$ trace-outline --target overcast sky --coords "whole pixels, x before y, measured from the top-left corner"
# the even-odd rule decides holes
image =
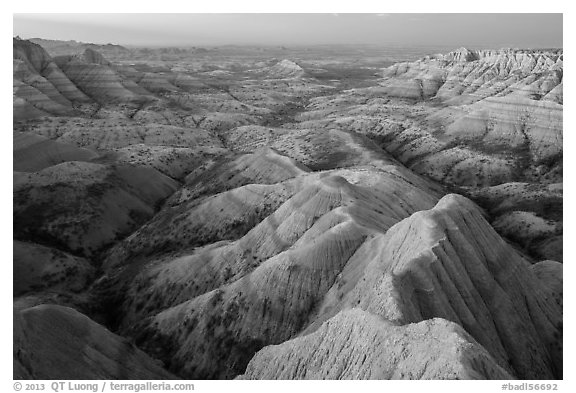
[[[97,43],[114,43],[127,45],[178,46],[241,44],[281,45],[327,44],[431,45],[464,46],[471,48],[487,47],[491,48],[510,47],[562,47],[563,14],[14,14],[14,24],[13,33],[23,38],[40,38],[70,40]]]

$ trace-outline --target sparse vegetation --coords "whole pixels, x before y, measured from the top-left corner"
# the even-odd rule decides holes
[[[411,377],[452,367],[464,375],[538,379],[562,377],[562,295],[557,264],[529,273],[533,262],[561,257],[563,225],[561,88],[561,55],[555,52],[504,52],[494,56],[465,50],[400,64],[391,62],[391,49],[340,46],[336,48],[131,48],[103,47],[104,57],[93,51],[53,58],[39,46],[16,39],[14,71],[14,130],[20,138],[14,138],[14,218],[15,257],[15,309],[56,302],[82,310],[80,332],[87,325],[102,337],[129,337],[103,358],[122,371],[135,355],[152,375],[169,376],[149,358],[161,359],[165,368],[181,378],[234,378],[246,372],[250,361],[259,362],[251,370],[290,369],[297,357],[300,375],[325,367],[322,377],[351,370],[381,377]],[[434,353],[418,373],[397,369],[395,363],[408,359],[413,367],[432,348]],[[381,359],[378,370],[370,369],[369,357]],[[421,344],[412,354],[406,336]],[[84,44],[68,43],[50,50],[58,51]],[[355,308],[353,324],[341,317]],[[92,351],[109,342],[87,345]],[[394,48],[396,56],[414,56]]]

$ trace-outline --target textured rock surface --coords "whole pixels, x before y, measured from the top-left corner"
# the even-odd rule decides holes
[[[264,74],[267,78],[274,79],[296,78],[300,78],[305,76],[306,74],[303,68],[291,60],[285,59],[271,66],[260,69],[255,70],[256,73],[260,73]]]
[[[56,58],[32,43],[16,39],[14,43],[14,251],[16,330],[14,368],[19,376],[66,377],[72,370],[95,378],[144,377],[159,366],[185,378],[411,378],[512,378],[535,379],[562,378],[562,265],[562,212],[562,154],[563,56],[561,50],[457,51],[390,66],[382,77],[377,74],[390,54],[355,48],[348,62],[332,49],[244,48],[133,48],[40,40]],[[474,200],[485,212],[463,197],[446,194],[445,186]],[[157,366],[127,341],[165,363]]]
[[[58,103],[45,94],[37,88],[24,83],[17,79],[13,79],[13,95],[14,99],[13,106],[14,115],[17,120],[37,118],[48,114],[63,115],[71,114],[72,110],[69,106]]]
[[[378,86],[346,90],[337,94],[313,98],[291,128],[322,130],[333,132],[337,129],[351,131],[367,136],[415,172],[424,174],[442,183],[464,188],[467,194],[472,196],[484,194],[484,190],[505,184],[526,183],[531,186],[541,188],[562,182],[563,102],[562,98],[563,58],[562,50],[532,50],[470,51],[463,49],[444,55],[429,56],[415,62],[399,63],[384,70],[383,77]],[[554,226],[554,230],[543,232],[520,231],[514,237],[533,257],[561,260],[561,205],[540,193],[537,204],[518,210],[531,213]],[[255,142],[277,138],[260,132]],[[269,135],[280,134],[282,130],[276,130]],[[493,211],[489,202],[485,207]],[[528,205],[528,196],[523,205]]]
[[[459,140],[471,140],[493,150],[502,145],[512,149],[523,148],[531,155],[530,159],[537,164],[558,155],[562,150],[562,98],[563,56],[562,51],[529,51],[513,50],[491,51],[473,51],[462,50],[441,56],[429,57],[413,63],[398,64],[385,70],[382,85],[386,93],[395,96],[400,95],[418,99],[434,97],[451,108],[446,114],[453,115],[444,117],[442,110],[430,118],[439,121],[445,128],[446,135]],[[402,88],[404,84],[417,85],[416,89],[408,87]],[[462,113],[454,119],[454,111]]]
[[[66,307],[51,305],[40,305],[23,309],[14,309],[14,346],[13,350],[14,362],[14,379],[144,379],[174,379],[175,377],[163,369],[161,363],[152,359],[123,338],[119,337],[75,310]]]
[[[126,319],[128,326],[142,319],[142,315],[152,315],[163,310],[144,324],[133,328],[139,339],[146,343],[148,350],[171,362],[171,367],[182,375],[205,378],[230,377],[241,371],[251,355],[263,345],[288,339],[304,327],[309,315],[333,284],[338,274],[369,233],[376,230],[383,231],[421,206],[431,206],[436,200],[402,179],[381,174],[382,181],[371,188],[351,184],[341,176],[326,176],[306,186],[240,239],[234,242],[198,250],[190,256],[173,259],[160,259],[139,275],[128,295]]]
[[[467,104],[498,94],[512,93],[519,96],[545,96],[562,82],[563,56],[562,50],[540,51],[523,50],[473,51],[463,49],[443,55],[429,56],[412,63],[399,63],[384,70],[383,75],[387,79],[383,84],[389,87],[389,94],[402,97],[419,99],[437,96],[452,103]]]
[[[541,379],[562,377],[562,343],[561,264],[549,261],[531,265],[502,240],[484,220],[478,208],[463,197],[448,195],[441,200],[434,209],[419,212],[395,225],[387,233],[369,238],[349,260],[331,289],[326,295],[310,324],[299,337],[278,346],[267,347],[257,354],[248,366],[245,378],[347,378],[348,373],[366,373],[384,378],[401,378],[402,362],[387,361],[382,368],[370,366],[383,363],[368,360],[363,364],[362,355],[395,359],[394,355],[385,354],[397,345],[407,351],[403,353],[411,362],[413,374],[408,378],[421,377],[427,372],[438,372],[434,364],[441,360],[431,358],[427,368],[418,366],[422,353],[436,343],[422,344],[426,349],[411,349],[412,342],[405,346],[390,338],[391,345],[383,345],[383,355],[373,343],[373,334],[365,333],[370,339],[370,345],[361,342],[362,323],[355,318],[348,318],[349,330],[342,327],[348,309],[361,308],[373,319],[377,314],[386,321],[381,329],[389,329],[388,334],[406,337],[411,328],[429,326],[439,317],[457,323],[471,336],[468,340],[487,350],[490,368],[479,367],[477,377],[506,378],[507,372],[517,377]],[[459,358],[465,371],[470,364],[465,355]],[[475,373],[474,366],[461,374],[472,378]],[[448,372],[437,378],[459,378]],[[440,369],[446,371],[455,365],[444,364]],[[333,338],[341,334],[348,339],[340,340]],[[409,353],[413,351],[418,353],[413,359]]]
[[[130,50],[120,45],[110,44],[101,45],[97,44],[80,42],[72,40],[68,41],[44,39],[40,38],[31,38],[28,40],[41,46],[52,56],[77,54],[82,53],[89,49],[105,55],[130,55]]]
[[[87,95],[95,101],[100,103],[123,102],[132,102],[145,100],[146,98],[137,93],[143,92],[132,81],[124,81],[121,75],[111,68],[109,64],[103,57],[93,50],[88,49],[82,54],[71,56],[60,56],[53,59],[59,67],[73,83]],[[133,92],[134,88],[138,92]]]
[[[379,317],[359,309],[351,309],[340,313],[325,323],[315,332],[309,335],[291,340],[279,345],[266,347],[257,353],[248,365],[245,373],[239,379],[411,379],[513,379],[513,377],[500,367],[484,349],[458,325],[438,318],[403,326],[397,326]]]
[[[350,264],[366,264],[365,272],[346,296],[345,304],[356,306],[400,324],[412,323],[436,317],[454,321],[466,329],[494,358],[500,365],[521,378],[561,378],[562,362],[562,310],[554,300],[550,290],[542,286],[530,268],[530,264],[496,234],[484,219],[479,209],[470,201],[460,196],[450,195],[443,198],[432,210],[418,212],[390,229],[386,234],[371,240],[351,259]],[[329,314],[334,313],[338,306],[331,308],[326,305],[322,308]]]
[[[288,176],[300,175],[275,184],[251,184],[200,199],[190,198],[190,194],[186,186],[174,194],[163,209],[153,219],[111,250],[106,260],[106,264],[116,265],[123,264],[137,257],[174,251],[191,247],[196,247],[223,240],[234,240],[238,239],[271,214],[283,203],[303,188],[316,183],[322,178],[331,175],[342,176],[352,183],[368,188],[376,187],[379,192],[392,196],[394,201],[404,192],[398,212],[402,212],[406,209],[416,209],[420,203],[432,203],[440,191],[429,183],[406,172],[398,171],[398,167],[390,166],[386,172],[369,167],[334,171],[316,174],[303,174],[297,165],[288,172],[267,172],[280,180]],[[242,176],[243,181],[268,183],[273,179],[268,176],[260,176],[260,172],[256,172],[251,176]],[[205,181],[212,182],[218,175],[202,176]],[[274,166],[270,163],[258,168],[267,171]],[[426,190],[430,198],[418,189]],[[229,178],[234,171],[224,177]],[[263,239],[264,233],[257,236]],[[253,242],[245,243],[252,247]],[[278,155],[274,153],[273,158]]]
[[[89,102],[89,98],[75,85],[67,77],[42,47],[29,41],[14,39],[13,44],[14,72],[14,77],[23,83],[35,88],[42,93],[56,102],[65,106],[69,106],[71,102]]]
[[[123,241],[114,246],[110,251],[106,260],[106,264],[113,265],[123,264],[138,257],[177,251],[193,247],[197,247],[224,240],[235,240],[240,237],[275,210],[292,195],[296,190],[288,185],[277,184],[273,185],[250,184],[206,198],[200,202],[194,199],[185,201],[173,206],[167,206],[163,209],[150,221]]]

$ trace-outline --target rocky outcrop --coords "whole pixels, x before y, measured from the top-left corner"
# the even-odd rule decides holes
[[[65,41],[61,40],[53,40],[38,38],[31,38],[30,41],[43,47],[51,56],[68,55],[72,55],[84,52],[87,49],[104,54],[104,56],[112,55],[113,56],[128,56],[132,53],[130,50],[120,45],[112,44],[108,44],[102,45],[90,43],[85,43],[72,40]]]
[[[157,282],[156,290],[146,295],[135,294],[133,299],[149,299],[156,306],[170,297],[157,291],[174,286],[174,278],[186,272],[182,284],[195,280],[196,284],[191,289],[176,283],[174,305],[134,329],[149,352],[165,359],[172,359],[171,367],[182,375],[200,377],[230,377],[260,346],[282,342],[304,329],[305,338],[340,310],[355,307],[380,316],[396,326],[442,318],[457,323],[470,334],[475,350],[448,367],[435,357],[431,362],[444,364],[429,370],[437,378],[508,378],[508,374],[521,378],[559,378],[562,367],[562,311],[558,301],[557,282],[534,275],[529,264],[488,225],[479,209],[463,197],[451,195],[442,199],[433,210],[418,212],[389,229],[377,229],[362,218],[361,208],[347,207],[353,221],[343,221],[332,213],[325,214],[288,249],[259,264],[250,274],[209,292],[198,281],[207,275],[199,270],[188,271],[193,266],[207,266],[183,259],[155,267],[139,280],[138,288]],[[317,371],[312,360],[303,360],[296,369],[293,363],[284,363],[285,356],[307,356],[300,351],[267,349],[262,356],[256,355],[253,368],[249,367],[247,377],[282,378],[291,375],[300,378],[336,377],[328,371]],[[349,358],[350,374],[390,376],[404,367],[393,362],[379,368],[368,362],[357,365],[354,357]],[[333,177],[326,185],[353,195],[353,188]],[[320,342],[305,344],[313,360],[324,344]],[[474,368],[478,363],[469,359],[477,357],[490,366]],[[425,375],[425,371],[415,367],[412,377]],[[180,303],[187,291],[193,299]],[[135,310],[150,309],[149,305],[137,305]],[[280,288],[281,301],[273,296]],[[480,345],[488,351],[479,356]],[[337,357],[327,362],[346,361]],[[213,265],[211,272],[223,270]],[[239,273],[231,271],[232,280]],[[291,341],[283,348],[293,348]],[[374,230],[382,234],[369,235]],[[339,251],[331,253],[333,245]],[[551,281],[544,285],[542,279]]]
[[[387,171],[379,171],[369,167],[335,171],[315,174],[311,173],[303,174],[298,171],[291,174],[299,176],[284,179],[284,175],[279,178],[285,181],[268,185],[272,180],[269,176],[245,177],[251,183],[264,183],[262,184],[250,184],[203,198],[190,197],[186,186],[172,196],[163,209],[149,222],[110,250],[105,263],[112,265],[119,265],[151,255],[201,246],[224,240],[237,240],[274,212],[285,202],[305,187],[312,186],[324,177],[330,175],[342,176],[352,183],[369,189],[373,187],[387,195],[392,191],[394,201],[397,193],[405,192],[416,196],[402,199],[402,209],[416,209],[420,203],[432,203],[440,191],[427,182],[406,172],[398,171],[396,167],[390,166]],[[257,238],[262,238],[275,232],[265,232],[274,228],[275,224],[270,228],[261,228]],[[254,247],[254,237],[238,247]],[[221,253],[226,247],[217,247],[212,250]],[[274,165],[270,164],[257,167],[263,170]],[[206,176],[202,178],[209,181],[217,176]],[[429,194],[431,199],[425,198],[425,193]],[[427,190],[423,194],[418,189]],[[408,206],[403,206],[409,200]]]
[[[78,102],[83,103],[91,101],[86,95],[74,85],[42,47],[29,41],[14,39],[13,44],[14,72],[14,77],[23,83],[35,88],[57,102],[63,105],[68,105],[72,102]]]
[[[121,76],[111,68],[108,62],[92,50],[87,49],[85,53],[81,55],[56,57],[54,60],[72,82],[87,95],[91,97],[94,101],[101,103],[124,102],[142,102],[146,100],[144,96],[134,93],[131,89],[133,82],[129,81],[125,82]]]
[[[458,140],[472,140],[494,150],[499,146],[505,146],[509,149],[525,148],[531,155],[530,159],[538,163],[556,156],[562,151],[562,98],[563,56],[562,51],[520,51],[512,50],[471,52],[465,49],[442,56],[429,57],[413,63],[397,64],[385,70],[382,86],[387,95],[417,98],[435,98],[451,108],[457,106],[456,117],[453,109],[441,111],[433,115],[431,119],[438,121],[445,127],[446,134]]]
[[[131,284],[127,294],[124,323],[129,334],[135,334],[151,353],[171,362],[171,367],[181,375],[200,378],[233,377],[241,371],[253,353],[263,345],[285,341],[304,327],[313,310],[334,283],[339,273],[372,231],[383,231],[421,206],[431,206],[435,200],[401,178],[383,174],[372,188],[351,184],[341,176],[325,176],[304,187],[240,239],[232,243],[216,244],[197,250],[193,254],[177,258],[158,258],[148,264]],[[140,324],[146,314],[152,316]]]
[[[14,379],[80,379],[84,380],[101,379],[175,379],[175,377],[163,369],[161,363],[152,359],[129,342],[111,332],[82,314],[70,308],[54,305],[40,305],[23,309],[14,308],[14,345],[13,349],[14,365]]]
[[[385,233],[369,238],[348,261],[307,327],[298,337],[279,345],[263,348],[251,361],[243,378],[358,378],[426,378],[431,375],[436,378],[517,378],[553,379],[562,377],[562,343],[561,264],[549,261],[531,265],[495,233],[472,202],[460,196],[450,195],[441,199],[433,209],[416,213],[392,227]],[[441,336],[449,342],[461,326],[465,349],[458,352],[461,356],[442,356],[442,350],[432,350],[436,344],[453,351],[459,344],[440,344],[434,339],[436,327],[442,331]],[[417,338],[411,338],[415,329],[422,332]],[[419,340],[428,343],[417,349]]]
[[[284,59],[275,64],[271,66],[253,70],[251,71],[255,73],[263,75],[267,78],[274,79],[282,79],[301,78],[306,76],[306,72],[303,68],[293,61],[288,59]]]
[[[403,326],[397,326],[375,315],[359,309],[350,309],[340,313],[323,324],[316,332],[303,337],[299,337],[275,346],[269,346],[259,351],[249,363],[245,373],[239,379],[375,379],[379,380],[394,379],[513,379],[472,337],[456,324],[437,318]]]
[[[81,53],[53,58],[40,46],[28,40],[13,39],[14,75],[14,97],[19,99],[14,101],[16,120],[22,120],[37,117],[44,113],[60,116],[65,115],[71,116],[77,114],[72,104],[86,104],[95,101],[101,104],[116,102],[140,103],[149,100],[150,93],[130,79],[124,78],[114,70],[112,64],[105,59],[101,54],[90,48],[86,49]],[[40,115],[33,110],[29,106],[41,111]]]
[[[364,309],[399,324],[407,324],[438,317],[456,322],[487,350],[501,366],[520,378],[544,379],[562,377],[562,310],[554,300],[551,291],[541,284],[530,268],[530,264],[496,234],[483,217],[481,211],[471,202],[463,197],[450,195],[440,200],[434,209],[416,213],[393,227],[385,234],[366,243],[348,263],[366,266],[363,274],[349,291],[342,294],[347,305]],[[324,312],[332,314],[340,308],[331,300],[322,307],[320,315]]]
[[[107,60],[97,51],[90,48],[88,48],[81,53],[74,55],[78,60],[89,64],[97,64],[106,66],[110,66],[112,64]]]
[[[72,110],[68,104],[63,105],[55,101],[38,89],[23,82],[17,79],[13,79],[13,107],[15,120],[24,120],[36,118],[51,114],[56,115],[68,115],[72,114]]]
[[[365,135],[413,171],[449,185],[474,198],[493,214],[492,221],[505,220],[501,233],[520,243],[527,253],[537,259],[548,258],[561,261],[562,239],[561,196],[552,198],[545,195],[527,198],[516,210],[537,217],[521,223],[516,220],[519,213],[514,213],[512,223],[508,217],[499,217],[508,211],[494,211],[492,203],[482,196],[485,190],[507,184],[525,183],[531,187],[561,184],[563,175],[563,116],[562,93],[563,59],[562,50],[533,50],[472,51],[461,49],[449,54],[430,56],[414,62],[396,64],[386,69],[378,86],[361,89],[353,89],[333,95],[313,98],[291,127],[325,131],[345,130]],[[240,140],[240,147],[275,139],[286,130],[278,128],[268,132],[260,131],[254,140],[245,142],[233,132],[233,140]],[[507,230],[519,226],[526,226],[532,221],[545,230]],[[513,204],[515,197],[507,202]]]
[[[428,118],[441,126],[446,136],[456,141],[467,141],[476,148],[491,153],[497,153],[498,149],[513,151],[522,159],[522,154],[529,154],[528,160],[536,166],[556,159],[562,151],[562,91],[563,61],[562,51],[511,51],[485,52],[460,51],[433,58],[426,58],[416,62],[392,66],[384,72],[384,79],[381,84],[386,95],[405,96],[421,99],[435,98],[447,107]]]
[[[466,108],[467,113],[447,125],[445,131],[448,136],[458,140],[480,142],[488,149],[491,145],[495,150],[500,146],[504,146],[511,150],[525,149],[530,155],[530,160],[539,164],[562,153],[563,105],[545,100],[535,100],[523,97],[507,96],[496,96],[487,98],[479,102],[470,105]],[[434,116],[442,116],[441,113]]]
[[[384,70],[382,86],[387,87],[387,93],[400,98],[424,99],[437,97],[450,104],[469,104],[490,96],[511,94],[539,99],[547,94],[562,81],[563,55],[562,50],[550,51],[533,51],[511,50],[489,51],[471,51],[463,48],[445,55],[429,56],[413,63],[398,63]]]
[[[144,73],[136,79],[137,84],[142,87],[148,91],[156,93],[177,92],[181,90],[169,82],[169,77],[163,74],[151,73]]]
[[[563,69],[561,51],[473,51],[464,49],[390,67],[383,79],[376,79],[373,59],[350,65],[335,65],[333,59],[305,60],[306,70],[292,61],[251,61],[252,49],[224,48],[186,59],[194,50],[137,49],[131,59],[111,45],[105,53],[95,46],[64,42],[63,49],[77,48],[54,60],[35,44],[14,42],[14,168],[15,376],[30,378],[161,378],[156,366],[185,378],[266,378],[547,379],[562,378],[562,274],[561,261],[562,225],[562,119]],[[441,183],[475,200],[485,211],[463,196],[447,195]]]

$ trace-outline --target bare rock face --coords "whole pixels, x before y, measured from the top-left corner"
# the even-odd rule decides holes
[[[562,295],[562,213],[563,53],[555,50],[456,51],[391,66],[378,79],[373,61],[336,65],[333,58],[310,60],[310,53],[294,52],[298,61],[254,58],[253,49],[223,48],[216,50],[140,49],[45,41],[55,59],[35,43],[14,39],[13,84],[14,106],[14,376],[20,378],[165,378],[276,379],[562,379]],[[445,186],[472,199],[446,193]]]
[[[108,66],[112,64],[103,57],[100,53],[93,49],[89,48],[87,48],[83,53],[76,55],[77,58],[82,61],[86,63],[92,64],[96,64]]]
[[[13,40],[13,56],[15,60],[18,59],[30,66],[34,70],[41,70],[47,67],[52,62],[51,58],[45,50],[39,45],[27,40],[22,40],[15,38]]]
[[[89,43],[84,43],[72,40],[67,41],[57,40],[53,40],[38,38],[31,38],[30,41],[43,47],[51,56],[66,55],[71,55],[81,53],[88,49],[100,53],[120,56],[130,54],[130,50],[120,45],[110,44],[101,45]]]
[[[114,334],[82,314],[70,308],[54,305],[39,305],[34,307],[14,310],[14,379],[170,379],[176,378],[163,369],[161,363],[152,359],[124,339]]]
[[[13,46],[14,68],[14,78],[24,85],[35,89],[38,93],[19,91],[14,92],[16,95],[33,102],[39,100],[39,93],[40,93],[59,104],[69,108],[71,102],[76,102],[85,103],[91,100],[73,84],[41,46],[25,40],[13,39]]]
[[[470,51],[463,48],[445,55],[429,56],[412,63],[398,63],[384,70],[383,75],[385,79],[382,85],[389,88],[388,93],[397,97],[421,99],[437,96],[452,103],[468,104],[499,93],[529,96],[536,94],[539,98],[546,95],[561,82],[563,63],[563,54],[561,50],[553,51],[533,51],[511,50],[489,51]]]
[[[449,107],[431,116],[430,120],[437,122],[443,127],[446,135],[457,141],[472,141],[480,149],[496,151],[499,146],[529,155],[528,159],[538,165],[556,158],[562,151],[562,98],[563,56],[562,51],[524,51],[516,50],[488,51],[471,51],[462,50],[442,56],[428,57],[416,62],[399,64],[385,70],[382,85],[387,95],[423,99],[434,98]]]
[[[320,303],[342,269],[371,232],[385,230],[415,210],[417,206],[430,206],[436,201],[400,177],[382,174],[380,183],[376,182],[373,189],[352,184],[342,176],[323,176],[310,182],[239,240],[230,243],[216,244],[199,249],[190,255],[174,258],[156,258],[145,266],[136,259],[133,264],[140,267],[140,273],[126,292],[124,324],[127,332],[134,334],[147,350],[170,362],[171,368],[181,375],[200,378],[233,377],[243,370],[251,355],[264,345],[283,341],[298,333],[305,325],[315,306]]]
[[[494,358],[500,365],[520,378],[548,379],[561,377],[562,363],[562,310],[553,297],[552,291],[542,285],[530,268],[530,264],[496,234],[484,219],[479,209],[464,197],[449,195],[440,200],[434,209],[417,213],[393,227],[386,234],[367,243],[349,263],[367,264],[363,276],[349,293],[345,303],[382,316],[395,323],[406,324],[438,317],[456,322],[472,335]]]
[[[431,210],[418,212],[398,223],[385,233],[368,238],[348,261],[331,289],[327,292],[309,324],[298,337],[279,345],[264,348],[252,360],[246,369],[245,378],[358,378],[425,378],[429,371],[434,378],[506,378],[510,375],[520,378],[553,379],[562,377],[562,340],[561,265],[550,260],[532,266],[496,234],[473,203],[461,196],[447,195]],[[362,334],[369,315],[391,336],[411,337],[413,330],[425,329],[420,339],[435,341],[422,345],[429,349],[436,345],[434,330],[442,325],[442,337],[450,341],[455,332],[447,321],[452,321],[464,329],[460,333],[468,342],[467,350],[459,351],[460,357],[446,356],[457,364],[443,364],[442,350],[432,350],[437,357],[428,358],[427,349],[412,349],[419,339],[408,339],[411,344],[400,344],[402,339],[389,338],[381,342],[378,333],[367,333],[370,344],[363,344]],[[394,354],[396,345],[405,350],[400,361]],[[442,347],[452,350],[459,345],[444,343]],[[419,366],[422,359],[428,359],[427,367]]]
[[[139,75],[136,79],[137,84],[142,87],[151,92],[157,93],[176,92],[180,91],[180,89],[169,81],[167,76],[161,74],[153,73],[144,73],[143,75]]]
[[[341,312],[326,322],[315,332],[305,336],[296,338],[275,346],[269,346],[259,351],[249,363],[245,373],[238,379],[408,379],[412,380],[425,379],[513,379],[513,377],[497,364],[487,351],[457,324],[437,318],[403,326],[397,326],[371,313],[355,308]]]
[[[413,171],[448,185],[473,198],[489,211],[500,233],[521,244],[525,252],[537,259],[562,260],[562,235],[561,197],[538,194],[528,190],[514,200],[522,199],[520,207],[506,210],[494,209],[494,202],[482,195],[491,193],[490,189],[511,184],[525,183],[528,189],[561,184],[563,173],[563,107],[562,102],[563,50],[524,50],[470,51],[462,48],[449,54],[429,56],[414,62],[398,63],[386,69],[378,86],[352,89],[332,95],[313,98],[291,127],[325,131],[346,130],[365,135]],[[273,132],[259,132],[253,142],[246,140],[246,144],[274,140],[286,131],[276,128]],[[234,138],[244,145],[244,141],[234,134]]]
[[[101,103],[124,102],[141,102],[146,98],[134,92],[130,88],[133,82],[129,81],[125,82],[121,76],[114,70],[110,66],[102,57],[92,50],[88,49],[83,55],[78,56],[58,56],[54,60],[72,82],[95,101]]]
[[[287,205],[282,216],[268,217],[273,213],[290,198],[306,187],[313,186],[324,177],[331,175],[343,176],[354,184],[368,188],[374,187],[385,195],[390,195],[391,200],[397,200],[397,195],[403,193],[408,194],[399,200],[400,206],[394,209],[388,204],[387,208],[395,212],[394,216],[403,216],[422,204],[434,203],[438,191],[425,181],[412,175],[407,171],[398,171],[396,167],[390,166],[386,172],[368,167],[315,174],[309,173],[302,174],[299,170],[294,171],[291,176],[296,176],[274,184],[251,184],[198,199],[184,197],[185,187],[168,201],[163,209],[150,221],[130,236],[112,248],[107,256],[105,264],[112,266],[122,265],[150,255],[174,252],[192,247],[197,247],[224,240],[238,240],[254,228],[253,233],[234,246],[228,247],[224,244],[220,244],[216,247],[207,247],[205,252],[198,250],[193,260],[206,260],[217,255],[227,255],[225,259],[236,258],[244,259],[249,255],[256,259],[254,247],[268,236],[275,236],[275,229],[291,210],[298,209],[302,199],[298,199],[297,204]],[[256,232],[256,225],[267,218],[268,225],[262,226]],[[272,162],[258,168],[267,170],[274,167]],[[270,177],[258,177],[259,181],[266,183],[271,181]],[[184,265],[191,257],[182,257],[180,263]],[[256,178],[252,176],[243,179],[257,182]],[[205,180],[213,180],[217,176],[205,176]],[[253,249],[251,253],[244,253],[245,248]],[[282,180],[288,174],[280,171]],[[219,275],[211,274],[209,282]],[[425,193],[418,190],[420,188],[427,190]],[[303,214],[310,215],[306,210]],[[230,271],[230,266],[224,269]]]
[[[446,133],[452,137],[464,140],[480,141],[487,146],[507,146],[511,149],[520,149],[525,148],[530,155],[530,160],[540,163],[556,156],[562,152],[562,133],[563,105],[554,102],[543,100],[535,100],[519,96],[492,96],[467,107],[468,113],[446,126]]]
[[[305,76],[306,74],[305,70],[293,61],[288,59],[284,59],[275,64],[271,66],[260,69],[253,70],[253,72],[258,74],[262,74],[271,79],[282,79],[301,78]]]
[[[28,79],[29,84],[15,78],[13,80],[13,90],[15,119],[20,120],[41,117],[48,114],[63,115],[72,114],[70,103],[65,101],[62,96],[54,92],[51,84],[46,82],[34,83]],[[28,109],[32,109],[29,114]]]

